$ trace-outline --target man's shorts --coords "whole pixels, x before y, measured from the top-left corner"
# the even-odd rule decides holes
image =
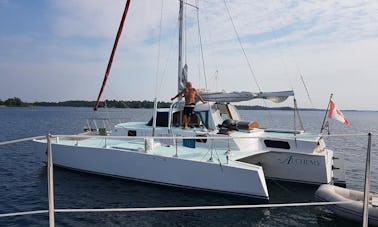
[[[194,110],[195,104],[193,103],[189,104],[186,104],[184,108],[184,115],[189,116],[195,115],[194,114]]]

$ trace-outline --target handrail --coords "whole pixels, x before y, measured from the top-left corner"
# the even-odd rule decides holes
[[[30,137],[19,139],[7,141],[0,142],[0,146],[3,145],[11,144],[16,143],[28,141],[36,139],[38,139],[36,140],[46,138],[46,136],[36,136],[34,137]]]
[[[172,119],[173,115],[172,117],[173,113],[173,109],[177,107],[175,106],[179,106],[177,105],[180,104],[181,100],[180,98],[178,101],[172,103],[169,108],[168,119],[168,130],[170,133],[171,129]]]
[[[120,139],[144,139],[148,138],[159,139],[172,139],[172,136],[105,136],[95,135],[75,134],[71,135],[65,134],[53,134],[55,135],[50,135],[52,139],[53,138],[60,137],[83,138],[97,138]],[[4,141],[0,142],[0,146],[9,144],[16,143],[24,142],[34,140],[38,140],[46,138],[46,136],[32,136],[34,137],[29,137],[13,140]],[[322,135],[322,137],[346,137],[365,136],[368,134],[359,133],[355,133],[357,134],[340,134],[326,135]],[[203,139],[203,137],[199,136],[175,136],[175,138],[184,139]],[[219,136],[211,137],[211,139],[228,139],[231,137],[227,135],[217,135]],[[239,136],[235,138],[241,139],[245,139],[258,138],[259,136]],[[371,136],[378,136],[378,134],[372,134],[371,132]]]
[[[97,138],[118,139],[144,139],[148,138],[159,139],[170,139],[173,137],[171,136],[112,136],[108,135],[104,136],[98,135],[92,135],[76,134],[72,135],[62,134],[55,134],[50,136],[53,138],[60,137],[81,138]],[[38,136],[36,137],[31,137],[23,139],[17,140],[8,141],[0,142],[0,145],[4,145],[10,143],[14,143],[26,141],[36,139],[42,139],[46,137],[44,136]],[[368,134],[364,134],[360,133],[362,134],[342,134],[326,135],[322,135],[322,137],[354,137],[359,136],[364,137]],[[199,136],[177,136],[176,134],[176,138],[183,139],[203,139],[203,137]],[[251,135],[253,136],[239,136],[233,138],[242,139],[261,138],[261,136],[255,136]],[[227,135],[223,135],[219,134],[217,136],[213,137],[210,138],[212,139],[227,139],[231,136]],[[370,134],[373,136],[378,136],[378,134]],[[306,136],[302,137],[306,139]],[[312,136],[308,135],[310,136],[308,137],[314,137]]]
[[[338,204],[342,204],[353,203],[349,201],[340,201],[338,202],[312,202],[302,203],[266,204],[229,205],[207,206],[194,206],[172,207],[147,207],[125,208],[114,208],[84,209],[54,209],[55,213],[73,213],[96,212],[135,212],[158,211],[173,211],[196,210],[212,210],[235,209],[247,209],[270,208],[293,207],[317,206],[321,206]],[[4,214],[0,214],[0,218],[5,217],[10,217],[15,216],[35,214],[48,213],[48,210],[39,210],[35,211],[31,211],[11,213]]]

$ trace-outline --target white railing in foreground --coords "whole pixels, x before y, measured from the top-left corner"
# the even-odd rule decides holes
[[[41,139],[46,138],[47,144],[47,156],[48,164],[47,162],[48,180],[48,190],[49,210],[41,210],[20,212],[0,214],[0,217],[10,217],[15,216],[36,214],[49,213],[49,226],[51,227],[55,226],[55,213],[64,213],[73,212],[77,213],[82,212],[125,212],[158,211],[201,210],[230,209],[240,209],[263,208],[293,207],[308,206],[320,206],[336,204],[348,203],[350,202],[320,202],[298,203],[274,204],[241,205],[208,206],[177,207],[162,207],[140,208],[116,208],[94,209],[54,209],[54,202],[53,179],[53,170],[52,153],[51,138],[64,137],[76,137],[80,138],[87,137],[93,137],[95,136],[71,135],[56,135],[54,136],[50,135],[44,136],[39,136],[1,142],[0,145],[12,144],[15,143],[28,141],[36,139]],[[370,189],[370,166],[371,140],[372,134],[368,132],[368,141],[366,161],[365,175],[364,198],[363,221],[363,227],[368,226],[368,197]],[[349,135],[322,135],[323,137],[346,136],[366,136],[366,134],[355,134]],[[109,136],[105,136],[105,138],[132,138],[130,137],[122,137],[118,136],[114,137]],[[179,137],[180,139],[193,138],[203,139],[203,137]],[[153,137],[155,138],[164,139],[172,139],[172,137]],[[216,138],[212,137],[211,139],[224,139],[227,137]],[[141,139],[142,137],[132,137],[136,139]],[[146,139],[151,137],[143,137]]]
[[[53,184],[54,186],[53,179],[53,168],[52,153],[51,136],[50,134],[46,136],[47,142],[47,157],[48,163],[47,161],[48,181],[48,195],[49,211],[48,209],[49,215],[49,226],[51,227],[55,226],[55,216],[54,209],[55,211],[54,204],[54,195]]]
[[[161,207],[125,208],[121,208],[87,209],[55,209],[54,212],[57,213],[73,213],[96,212],[140,212],[145,211],[143,212],[150,211],[172,211],[195,210],[210,210],[233,209],[240,209],[263,208],[269,208],[292,207],[317,206],[352,203],[345,201],[338,202],[319,202],[297,203],[275,204],[263,204],[241,205],[230,205],[208,206],[201,206],[179,207]],[[10,217],[15,216],[35,214],[48,213],[50,210],[37,210],[39,211],[16,212],[14,213],[0,214],[0,217]]]

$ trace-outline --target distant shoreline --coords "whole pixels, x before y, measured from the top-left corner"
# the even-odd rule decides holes
[[[95,101],[74,100],[58,102],[37,102],[29,103],[21,101],[21,99],[16,97],[1,101],[0,99],[0,107],[31,107],[35,106],[44,107],[84,107],[93,108],[95,104]],[[145,101],[147,100],[139,101],[105,100],[100,103],[99,108],[104,108],[106,103],[106,108],[126,108],[139,109],[137,108],[146,109],[152,109],[155,104],[151,101]],[[267,107],[256,105],[251,106],[245,105],[234,105],[240,110],[271,110],[292,111],[295,109],[291,107]],[[172,102],[158,102],[158,108],[169,108]],[[325,111],[325,109],[309,108],[299,108],[300,111]],[[344,110],[342,111],[369,112],[378,112],[373,110]]]

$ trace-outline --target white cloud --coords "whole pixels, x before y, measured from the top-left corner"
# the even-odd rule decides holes
[[[347,97],[353,92],[355,100],[364,99],[358,94],[369,93],[369,97],[377,96],[373,85],[377,74],[376,59],[378,59],[378,1],[285,1],[281,0],[263,1],[237,0],[239,1],[227,1],[234,22],[254,71],[263,90],[289,89],[294,88],[301,97],[307,97],[299,79],[299,70],[302,71],[316,107],[322,107],[330,92],[337,93],[339,105],[349,108],[370,109],[378,109],[367,101],[351,102]],[[11,36],[4,33],[1,37],[0,72],[1,77],[12,76],[20,80],[24,78],[31,79],[35,89],[23,88],[10,90],[5,88],[17,82],[2,83],[0,90],[0,98],[6,98],[20,93],[32,100],[44,100],[44,95],[51,100],[74,99],[93,99],[101,82],[124,6],[125,1],[91,0],[67,0],[63,1],[49,1],[50,26],[53,30],[53,34],[48,34],[49,28],[45,29],[46,33],[35,36],[24,34]],[[160,18],[161,1],[139,0],[132,1],[113,67],[108,92],[117,93],[121,99],[151,99],[155,92],[155,80],[158,48],[159,24],[162,23],[162,33],[159,75],[164,74],[165,84],[159,92],[163,100],[167,100],[176,92],[177,56],[177,22],[178,0],[164,0],[162,21]],[[209,88],[219,88],[227,90],[257,90],[245,59],[237,41],[223,1],[208,0],[200,2],[200,21],[208,84]],[[197,74],[202,73],[194,8],[188,7],[186,14],[189,18],[186,37],[188,41],[187,54],[191,79],[196,86],[204,86],[204,80]],[[49,84],[55,84],[53,92],[45,83],[47,80]],[[66,85],[71,86],[71,92],[67,93]],[[47,92],[35,92],[36,88]],[[1,6],[8,1],[0,0]],[[347,81],[341,86],[338,81]],[[56,96],[46,96],[55,92]],[[217,81],[214,77],[218,70]],[[306,107],[310,104],[303,102]],[[141,86],[145,91],[141,93]]]
[[[116,34],[125,5],[126,1],[88,0],[67,0],[50,3],[52,8],[56,14],[54,25],[56,29],[56,33],[61,36],[71,38],[81,37],[92,38],[101,38],[114,39]],[[140,42],[148,39],[151,34],[156,35],[159,25],[160,11],[161,5],[160,1],[151,1],[145,0],[143,1],[132,1],[126,19],[124,34],[130,38],[132,42]],[[171,19],[175,25],[176,19],[175,14],[165,14],[165,20]],[[171,6],[177,4],[165,4],[166,11],[169,11]]]
[[[110,4],[108,1],[74,0],[68,0],[64,1],[55,1],[49,2],[50,6],[53,11],[55,16],[53,19],[53,26],[57,35],[64,37],[109,37],[114,29],[115,25],[123,10],[122,3],[124,1],[113,1]]]

